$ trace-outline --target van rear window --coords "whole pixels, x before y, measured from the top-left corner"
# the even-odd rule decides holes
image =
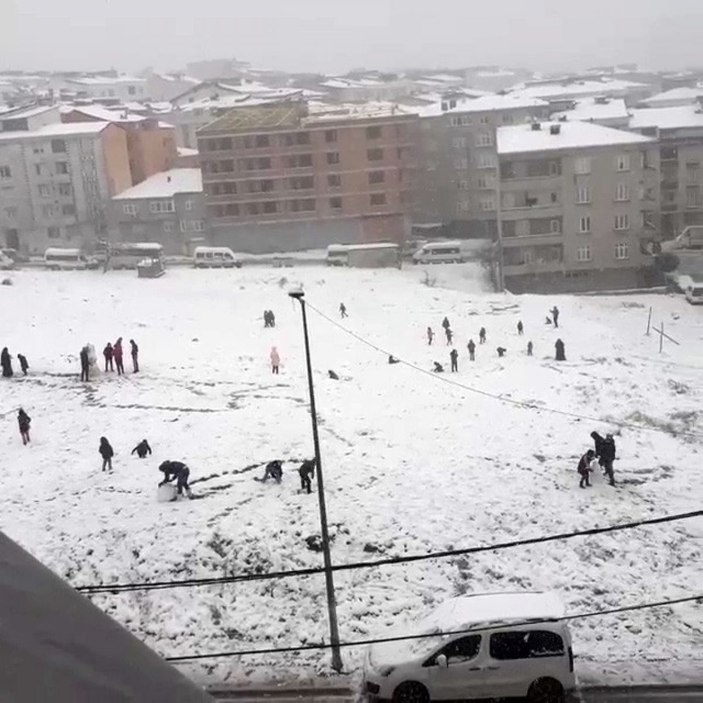
[[[497,660],[508,660],[560,656],[564,655],[564,644],[561,636],[550,631],[536,630],[520,631],[503,632],[492,634],[490,638],[490,656]]]

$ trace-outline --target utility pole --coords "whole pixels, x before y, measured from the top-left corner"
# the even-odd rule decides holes
[[[317,487],[325,574],[326,590],[332,659],[332,669],[339,673],[343,667],[340,649],[334,584],[331,559],[323,478],[314,391],[304,292],[300,289],[289,292],[290,297],[299,301],[302,312],[306,359],[314,449],[317,472]]]

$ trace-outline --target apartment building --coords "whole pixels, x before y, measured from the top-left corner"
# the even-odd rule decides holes
[[[3,132],[31,131],[60,121],[59,105],[46,105],[30,104],[5,111],[0,114],[0,133]]]
[[[3,245],[34,254],[42,253],[48,246],[88,246],[98,237],[106,235],[109,224],[107,206],[111,197],[130,186],[131,182],[125,132],[120,127],[104,122],[69,124],[55,123],[30,131],[0,132],[0,241]]]
[[[652,264],[652,242],[658,238],[657,217],[659,206],[659,150],[655,139],[591,123],[573,122],[549,122],[499,127],[497,137],[500,166],[499,240],[504,286],[514,292],[553,292],[636,287],[648,283],[646,268]]]
[[[406,234],[413,181],[413,149],[417,119],[415,115],[387,103],[341,105],[297,104],[234,109],[198,132],[198,146],[203,174],[203,183],[213,242],[242,251],[261,252],[324,247],[333,243],[355,243],[387,240],[401,242]]]
[[[517,98],[507,95],[488,95],[475,98],[448,97],[425,108],[418,108],[421,116],[417,141],[417,172],[412,221],[419,226],[440,225],[453,237],[466,238],[495,238],[497,233],[498,160],[496,145],[496,130],[500,125],[518,124],[547,117],[548,104],[542,100]]]
[[[176,168],[152,176],[141,183],[120,193],[112,201],[112,221],[115,227],[111,233],[111,240],[129,242],[157,242],[162,244],[166,254],[185,255],[192,253],[193,246],[204,243],[208,234],[200,168]]]
[[[131,177],[131,185],[135,185],[155,174],[173,168],[178,158],[175,127],[154,117],[148,117],[136,114],[126,109],[109,109],[99,105],[89,106],[74,106],[62,109],[61,120],[65,123],[90,122],[110,122],[121,127],[126,134]]]
[[[114,75],[96,75],[72,77],[60,81],[57,85],[60,90],[74,93],[79,97],[83,97],[109,101],[122,102],[147,99],[146,79],[133,76],[112,74]]]
[[[658,139],[661,168],[661,233],[663,239],[670,239],[680,234],[685,227],[691,225],[703,225],[703,109],[699,104],[636,110],[631,111],[630,129]]]

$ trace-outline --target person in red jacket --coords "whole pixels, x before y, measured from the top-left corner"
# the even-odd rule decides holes
[[[117,368],[118,375],[124,374],[123,355],[122,341],[122,337],[119,337],[113,346],[113,356],[115,364]]]

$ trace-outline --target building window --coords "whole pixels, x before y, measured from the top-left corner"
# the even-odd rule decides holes
[[[329,152],[326,154],[327,164],[332,165],[340,163],[340,156],[339,152]]]
[[[591,249],[590,245],[585,245],[578,248],[576,254],[577,261],[582,262],[589,262],[592,260],[592,256]]]
[[[174,223],[168,220],[163,222],[163,231],[167,233],[169,233],[173,232],[174,228]]]
[[[560,233],[561,229],[561,224],[560,220],[556,219],[552,219],[551,221],[550,219],[550,232],[553,233]]]
[[[493,135],[488,132],[482,132],[477,135],[476,140],[476,145],[481,147],[486,146],[493,146]]]
[[[46,184],[40,184],[38,187],[38,193],[40,197],[50,197],[51,195],[51,186]]]
[[[373,171],[368,174],[368,180],[369,184],[375,184],[384,183],[385,179],[385,171]]]
[[[278,203],[274,201],[267,201],[263,203],[263,212],[266,214],[272,214],[278,212]],[[201,224],[203,223],[198,223]]]
[[[584,216],[579,218],[579,233],[591,233],[591,220],[590,216]]]
[[[490,211],[495,210],[495,201],[493,197],[481,197],[479,203],[481,211]]]
[[[577,188],[577,195],[576,200],[577,204],[589,204],[591,201],[591,192],[589,186],[582,186]]]
[[[289,180],[291,190],[303,190],[310,189],[314,188],[314,177],[310,176],[303,176],[299,177],[294,177]],[[272,184],[271,180],[268,182]]]
[[[454,167],[456,170],[463,171],[468,170],[469,162],[465,156],[461,158],[454,159]]]
[[[456,207],[458,213],[466,213],[470,211],[470,200],[459,200]]]
[[[154,214],[165,213],[173,213],[175,210],[174,204],[172,200],[166,200],[162,201],[151,201],[149,206],[150,212]]]
[[[65,183],[58,184],[58,189],[59,195],[64,196],[72,196],[72,188],[71,184]]]
[[[489,122],[489,117],[488,115],[484,115],[480,117],[479,122],[482,124],[488,124]]]
[[[184,204],[185,210],[191,210],[193,205],[192,200],[186,200]]]
[[[51,147],[52,153],[66,153],[67,150],[65,141],[61,139],[51,139]]]
[[[13,206],[9,207],[4,208],[5,214],[8,219],[12,220],[16,219],[17,215],[17,208]]]
[[[630,200],[630,192],[628,184],[624,183],[618,183],[616,189],[616,193],[615,200],[622,202]]]
[[[67,162],[57,162],[56,165],[56,173],[60,175],[65,175],[69,173],[69,169],[68,164]]]
[[[591,157],[580,157],[575,159],[574,164],[574,173],[583,175],[591,173]]]
[[[55,226],[49,226],[47,229],[47,235],[49,239],[56,239],[60,237],[60,228]]]
[[[615,260],[625,260],[629,259],[629,242],[618,242],[615,246]]]
[[[630,154],[621,154],[617,156],[616,162],[616,166],[617,170],[622,172],[630,170]]]
[[[338,188],[342,186],[342,182],[341,175],[337,174],[331,174],[327,176],[328,183],[328,187],[333,188]]]
[[[459,127],[461,123],[459,117],[457,116],[452,116],[450,119],[450,125],[453,127]],[[429,127],[430,126],[428,122],[423,123]]]
[[[495,154],[481,153],[478,158],[478,168],[495,168],[497,163]]]
[[[270,146],[270,140],[268,135],[257,135],[255,139],[255,144],[257,148],[261,148]]]
[[[462,191],[466,191],[470,190],[470,182],[467,180],[459,180],[457,184],[457,188]]]
[[[124,204],[123,205],[123,210],[124,214],[131,215],[136,215],[137,213],[137,205],[132,203],[126,203]]]
[[[68,216],[75,215],[75,206],[72,204],[66,204],[62,205],[62,213],[64,216]]]
[[[501,120],[503,124],[513,124],[513,117],[512,113],[503,113],[501,116]]]
[[[42,206],[42,215],[47,218],[53,217],[54,213],[54,206],[50,204],[47,204]]]
[[[378,139],[382,137],[382,127],[378,126],[370,126],[366,128],[366,135],[367,139]]]
[[[336,130],[326,130],[325,133],[325,142],[328,143],[336,143],[338,140],[338,135]]]
[[[548,167],[548,171],[550,176],[560,175],[561,171],[560,163],[557,161],[550,161]]]
[[[367,161],[379,161],[383,160],[384,156],[384,152],[382,148],[376,148],[372,149],[367,149]]]
[[[370,195],[370,205],[375,206],[385,205],[387,201],[386,200],[386,193],[374,193]]]
[[[286,161],[289,168],[307,168],[312,166],[312,154],[301,154],[299,155],[294,155],[287,157]],[[270,168],[270,165],[266,168]],[[270,162],[270,158],[268,161]]]
[[[342,198],[340,197],[331,197],[329,200],[330,208],[333,209],[342,209]]]
[[[8,179],[12,177],[11,167],[7,166],[0,166],[0,178],[4,179]]]
[[[700,193],[700,188],[697,186],[688,186],[686,189],[687,206],[691,207],[695,207],[699,206],[701,202]]]
[[[43,168],[43,164],[35,164],[35,174],[39,176],[43,174],[44,169]]]
[[[298,212],[315,211],[315,199],[306,199],[304,200],[294,200],[290,202],[290,208],[292,212]]]
[[[614,227],[615,230],[630,230],[629,214],[620,214],[615,216]]]
[[[467,139],[464,137],[455,137],[452,141],[453,148],[458,149],[462,149],[467,147]]]

